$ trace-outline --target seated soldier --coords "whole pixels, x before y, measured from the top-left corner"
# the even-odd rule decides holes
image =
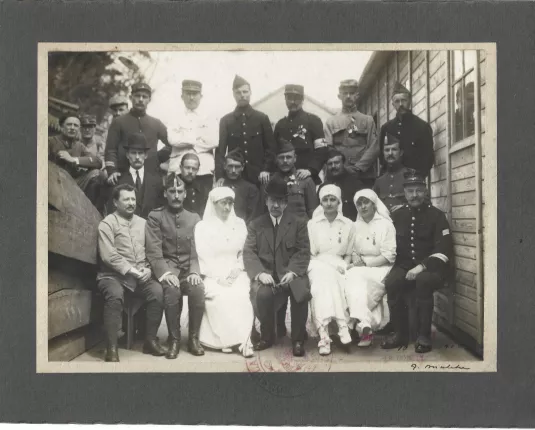
[[[97,201],[99,192],[100,184],[99,174],[102,163],[101,159],[90,152],[83,143],[79,141],[79,135],[81,123],[79,118],[74,115],[68,115],[60,118],[59,123],[61,127],[61,135],[50,137],[48,141],[48,159],[63,168],[70,174],[89,199],[94,205]]]
[[[163,194],[163,186],[162,179],[158,173],[150,170],[146,170],[144,164],[149,148],[142,133],[134,133],[128,136],[127,144],[125,145],[126,155],[129,165],[129,169],[121,172],[118,180],[118,184],[128,184],[134,186],[136,190],[136,205],[135,214],[145,219],[152,210],[163,205],[164,201]],[[108,214],[113,211],[113,202],[110,198],[107,205]]]
[[[199,263],[194,244],[194,228],[200,220],[199,216],[184,209],[183,204],[185,197],[185,184],[176,174],[172,173],[167,176],[164,193],[166,200],[165,206],[154,210],[149,214],[146,230],[146,250],[147,258],[155,275],[162,284],[171,286],[178,292],[179,300],[183,294],[188,295],[189,321],[189,330],[188,349],[190,353],[197,356],[204,355],[204,351],[199,341],[199,332],[204,310],[205,291],[200,275]],[[169,332],[169,358],[176,358],[179,352],[180,344],[180,326]],[[181,311],[177,315],[179,320]]]
[[[198,156],[192,153],[187,153],[182,158],[180,164],[180,169],[181,173],[179,175],[185,186],[185,198],[183,202],[184,208],[188,211],[198,214],[202,219],[206,205],[210,189],[207,190],[196,178],[200,166],[200,162]]]
[[[391,213],[406,204],[406,200],[403,186],[404,176],[409,169],[402,165],[403,150],[400,147],[400,143],[399,139],[387,132],[385,140],[383,144],[383,155],[387,168],[386,173],[376,179],[373,189],[386,206]]]
[[[353,202],[353,198],[356,193],[365,187],[359,178],[359,174],[348,170],[345,166],[345,155],[341,152],[331,147],[328,152],[326,166],[326,177],[324,183],[318,188],[318,193],[324,185],[332,184],[340,188],[342,193],[342,212],[345,217],[355,222],[357,216],[357,210]]]
[[[247,223],[260,214],[260,203],[259,192],[256,186],[242,178],[242,174],[245,162],[241,149],[237,148],[225,155],[224,177],[217,181],[217,186],[225,186],[230,188],[235,192],[234,210],[236,215]]]
[[[424,176],[408,171],[403,185],[408,204],[392,213],[392,218],[396,231],[397,243],[395,264],[385,279],[385,284],[391,320],[395,333],[387,338],[382,345],[382,349],[392,349],[408,345],[409,336],[408,329],[408,311],[404,296],[414,290],[416,298],[417,332],[418,336],[415,346],[415,353],[425,353],[431,351],[431,328],[434,305],[433,300],[433,293],[444,285],[450,266],[450,260],[453,254],[451,233],[445,214],[425,201],[426,191],[426,184]]]
[[[167,352],[158,342],[157,333],[165,306],[166,321],[170,332],[176,330],[179,300],[178,292],[174,287],[160,283],[154,278],[145,254],[145,220],[134,214],[136,206],[135,188],[127,184],[121,184],[114,189],[113,198],[116,210],[101,221],[98,228],[98,243],[101,266],[97,276],[97,287],[104,297],[104,323],[107,345],[105,360],[118,363],[117,334],[121,326],[121,319],[124,301],[124,288],[146,300],[146,326],[143,352],[157,356],[164,356]]]

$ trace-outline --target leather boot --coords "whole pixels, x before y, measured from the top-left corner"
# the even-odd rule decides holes
[[[107,347],[105,357],[105,361],[108,362],[120,362],[119,358],[117,345],[111,345]]]
[[[180,341],[176,339],[174,339],[170,341],[168,350],[166,356],[167,359],[176,359],[179,353],[180,347]]]
[[[204,350],[201,345],[199,339],[199,335],[200,327],[202,319],[202,313],[198,316],[195,309],[190,309],[189,318],[189,329],[188,350],[191,354],[197,356],[201,356],[205,354]]]
[[[169,334],[168,341],[168,345],[169,347],[166,356],[167,359],[176,359],[179,353],[180,347],[180,339],[179,316],[179,303],[175,304],[177,305],[167,306],[165,310],[165,316]]]
[[[155,356],[162,356],[166,355],[167,351],[166,349],[161,346],[157,338],[153,338],[155,339],[147,339],[144,344],[143,347],[143,353],[145,354],[149,354]]]

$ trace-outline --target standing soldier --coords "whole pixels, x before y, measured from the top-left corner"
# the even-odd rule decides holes
[[[124,96],[120,95],[116,95],[111,97],[109,101],[109,107],[112,112],[113,118],[116,118],[125,114],[128,113],[128,99]]]
[[[197,356],[204,355],[204,351],[199,341],[199,332],[204,310],[204,286],[201,279],[198,259],[194,244],[194,227],[200,220],[199,216],[184,209],[185,187],[178,175],[172,173],[167,176],[166,181],[164,195],[167,201],[165,206],[154,210],[149,215],[146,226],[146,255],[155,276],[163,286],[171,286],[178,290],[180,300],[183,294],[188,295],[189,321],[189,330],[188,349],[190,353]],[[176,358],[180,348],[180,327],[173,327],[173,332],[170,332],[168,358]],[[173,317],[179,321],[181,309]]]
[[[418,335],[415,347],[415,353],[425,353],[431,351],[431,328],[434,305],[432,293],[443,286],[447,277],[453,252],[451,235],[449,225],[444,213],[426,202],[426,183],[423,175],[408,171],[404,183],[407,205],[393,212],[392,217],[396,231],[397,240],[396,259],[394,265],[385,280],[390,317],[395,333],[387,338],[382,345],[382,349],[391,349],[407,346],[409,338],[408,327],[408,311],[404,296],[413,290],[416,297],[417,330]]]
[[[304,86],[289,84],[285,86],[285,100],[289,111],[287,116],[278,121],[275,127],[274,132],[275,142],[278,144],[280,137],[292,143],[295,148],[297,158],[296,163],[296,179],[303,180],[310,175],[316,184],[321,183],[318,174],[322,169],[326,159],[327,149],[323,127],[323,123],[319,117],[303,110],[304,94]]]
[[[202,97],[202,83],[194,80],[183,80],[182,85],[182,92],[181,97],[185,106],[176,119],[176,127],[169,128],[169,142],[172,148],[168,172],[179,172],[182,158],[187,153],[192,153],[198,156],[200,164],[196,177],[197,182],[201,185],[204,195],[208,195],[213,186],[214,165],[214,151],[218,144],[216,120],[210,118],[199,109]]]
[[[250,105],[251,90],[248,82],[241,77],[236,76],[233,83],[233,94],[237,104],[234,111],[224,116],[220,121],[219,140],[219,145],[216,151],[216,179],[222,178],[224,169],[224,158],[227,152],[239,147],[242,151],[245,159],[244,179],[256,185],[265,184],[269,179],[269,169],[272,165],[275,149],[275,145],[271,123],[267,115],[253,109]]]
[[[358,173],[365,186],[371,188],[377,175],[377,168],[376,163],[379,153],[379,145],[377,139],[376,126],[372,117],[357,111],[358,91],[358,84],[356,80],[349,79],[340,82],[338,98],[342,101],[342,111],[327,120],[325,126],[325,137],[327,144],[333,146],[343,153],[346,159],[346,166],[348,170]]]
[[[381,153],[387,133],[397,137],[400,141],[400,148],[403,152],[402,163],[404,166],[415,170],[420,174],[427,178],[434,163],[433,136],[432,129],[428,123],[412,113],[411,108],[412,99],[410,91],[398,82],[396,82],[393,92],[392,99],[392,105],[397,112],[395,118],[387,122],[381,127],[380,137]],[[386,161],[381,156],[381,162]]]
[[[105,164],[108,175],[108,183],[114,186],[117,182],[121,171],[128,170],[129,166],[126,156],[125,146],[130,134],[138,132],[144,135],[149,148],[145,164],[145,169],[153,171],[157,171],[159,167],[159,163],[169,157],[170,150],[167,135],[167,130],[164,124],[160,120],[150,116],[146,112],[147,107],[151,100],[152,91],[149,85],[145,83],[133,84],[131,97],[132,103],[132,109],[126,114],[118,117],[113,120],[108,131],[105,154]],[[162,141],[167,146],[158,152],[157,149],[158,141]]]

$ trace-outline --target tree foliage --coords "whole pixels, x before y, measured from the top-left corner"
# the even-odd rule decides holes
[[[93,114],[97,116],[97,121],[101,122],[107,113],[109,98],[118,93],[127,94],[132,84],[142,81],[146,78],[138,63],[150,61],[150,56],[148,52],[141,51],[134,53],[129,53],[125,55],[115,52],[49,52],[49,70],[48,79],[49,95],[68,102],[76,104],[80,107],[80,112]]]

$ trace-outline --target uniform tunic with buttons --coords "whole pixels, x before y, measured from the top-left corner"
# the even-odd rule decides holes
[[[341,175],[331,178],[327,177],[324,183],[318,188],[318,192],[324,185],[331,184],[338,186],[341,190],[342,200],[342,211],[343,215],[353,221],[355,221],[358,213],[353,201],[353,198],[356,193],[365,187],[360,179],[358,174],[350,172],[346,169]]]
[[[268,115],[253,109],[250,105],[245,108],[241,108],[237,107],[234,111],[224,116],[220,121],[219,140],[219,144],[216,150],[216,178],[218,179],[224,176],[224,158],[227,153],[239,147],[245,158],[245,166],[243,174],[243,178],[256,185],[260,184],[258,178],[261,171],[268,171],[273,164],[275,149],[275,144],[272,127]]]
[[[373,189],[390,211],[394,206],[407,204],[403,184],[405,179],[404,175],[408,168],[401,166],[396,171],[388,171],[376,180]]]
[[[326,121],[325,128],[325,137],[327,145],[332,145],[338,150],[344,154],[346,158],[346,166],[349,170],[362,173],[362,178],[374,178],[377,176],[376,161],[379,155],[379,145],[377,138],[376,126],[372,117],[356,110],[352,112],[341,112],[331,117]]]
[[[277,176],[287,182],[288,190],[288,205],[285,211],[292,214],[297,217],[307,219],[312,218],[313,213],[320,203],[316,191],[316,187],[314,182],[311,177],[301,180],[296,180],[295,171],[287,173],[277,172],[271,175],[271,179]]]
[[[430,271],[443,273],[447,265],[441,258],[431,256],[434,254],[443,255],[451,262],[453,247],[449,224],[444,213],[435,207],[426,203],[417,208],[412,208],[408,204],[391,214],[396,230],[397,254],[395,265],[409,271],[421,263]]]
[[[327,152],[327,147],[324,138],[325,136],[321,119],[316,115],[306,112],[301,109],[297,112],[291,112],[285,117],[278,121],[274,129],[274,135],[276,144],[282,138],[292,143],[295,149],[297,157],[296,164],[296,169],[309,169],[313,177],[317,177],[323,166],[326,160]]]
[[[129,135],[140,131],[145,137],[149,148],[145,162],[145,169],[153,171],[157,171],[159,166],[159,162],[165,161],[163,158],[169,157],[170,149],[167,134],[167,129],[163,123],[159,120],[146,114],[139,114],[132,110],[130,112],[114,119],[111,124],[108,133],[105,152],[105,165],[109,176],[118,171],[128,171],[129,165],[126,155],[125,147]],[[158,140],[168,147],[161,150],[159,160],[157,148]]]
[[[380,138],[381,162],[384,163],[383,152],[384,141],[387,133],[397,137],[400,141],[400,146],[403,151],[402,164],[406,167],[413,169],[425,176],[428,176],[434,162],[433,136],[433,132],[431,127],[428,123],[412,113],[411,111],[400,117],[397,116],[383,125],[380,132]]]
[[[202,218],[205,209],[208,196],[205,191],[201,184],[198,180],[194,179],[192,182],[188,182],[184,181],[185,187],[186,196],[183,202],[184,209],[190,212],[196,213]]]
[[[178,276],[181,280],[193,273],[200,274],[199,264],[194,242],[194,228],[201,219],[198,215],[183,209],[176,213],[167,206],[153,210],[148,216],[145,233],[146,237],[146,256],[157,279],[161,279],[168,272]]]

